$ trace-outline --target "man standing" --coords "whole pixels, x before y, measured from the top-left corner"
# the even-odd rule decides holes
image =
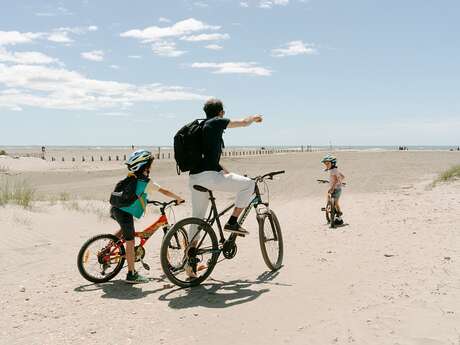
[[[192,200],[193,216],[201,219],[205,217],[209,202],[209,194],[194,190],[193,185],[199,185],[211,190],[237,193],[236,194],[235,208],[232,215],[226,224],[223,230],[242,235],[249,233],[237,223],[238,217],[241,213],[249,204],[254,191],[255,185],[254,181],[246,177],[228,172],[220,163],[221,154],[224,144],[222,136],[226,128],[246,127],[255,122],[260,123],[263,119],[261,115],[254,115],[238,120],[231,120],[224,117],[225,113],[222,102],[217,99],[209,99],[205,104],[203,109],[206,114],[207,119],[203,126],[203,158],[194,168],[190,170],[189,183],[192,194]]]

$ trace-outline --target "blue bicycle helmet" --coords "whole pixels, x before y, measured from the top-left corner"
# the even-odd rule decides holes
[[[149,151],[142,149],[134,152],[129,156],[125,163],[126,164],[129,171],[134,173],[137,172],[143,167],[148,164],[150,164],[153,159],[152,153]]]
[[[331,154],[327,154],[326,157],[325,155],[321,161],[321,163],[330,162],[333,164],[331,165],[336,165],[337,161],[337,158],[333,155]]]

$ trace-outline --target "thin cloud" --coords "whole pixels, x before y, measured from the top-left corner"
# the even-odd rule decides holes
[[[64,43],[68,44],[74,41],[71,37],[69,37],[70,34],[81,35],[98,30],[98,26],[90,26],[86,27],[63,27],[54,29],[49,32],[24,32],[24,33],[16,31],[0,31],[0,46],[10,45],[25,44],[32,43],[40,39],[46,40],[57,43]]]
[[[261,0],[259,3],[259,7],[261,8],[270,9],[274,6],[285,6],[289,4],[289,0]]]
[[[280,48],[273,49],[270,54],[275,57],[281,57],[301,55],[311,55],[318,54],[318,51],[313,44],[305,43],[301,41],[290,41]]]
[[[140,59],[143,57],[139,55],[129,55],[128,58],[135,59]]]
[[[161,17],[157,20],[161,23],[170,23],[171,21],[171,20],[165,17]]]
[[[240,1],[240,7],[247,8],[249,7],[249,4],[246,2],[242,1],[241,3]]]
[[[187,52],[176,49],[176,45],[174,42],[162,41],[161,42],[157,42],[152,45],[152,50],[155,55],[167,57],[178,57],[186,53]]]
[[[93,51],[85,52],[81,53],[81,57],[87,60],[99,62],[104,60],[104,52],[100,50],[97,50]]]
[[[198,2],[194,2],[194,6],[201,7],[201,8],[205,8],[209,6],[208,4],[202,1],[196,1]]]
[[[59,63],[59,60],[39,52],[9,52],[4,49],[0,48],[0,62],[5,62],[17,64],[48,64]]]
[[[23,33],[16,31],[0,31],[0,46],[22,44],[28,43],[32,43],[35,40],[43,36],[43,33],[39,33],[27,32]]]
[[[60,6],[50,11],[44,12],[39,12],[35,13],[36,16],[49,17],[64,15],[73,15],[73,13],[66,8],[62,6]]]
[[[52,42],[59,43],[71,43],[75,41],[68,36],[68,32],[55,32],[50,34],[49,35],[47,39]]]
[[[166,86],[159,84],[136,85],[128,83],[90,79],[77,72],[61,68],[54,68],[45,66],[21,65],[8,66],[0,63],[0,83],[6,90],[0,92],[0,107],[18,111],[27,106],[49,109],[78,110],[125,109],[137,103],[148,102],[204,100],[209,97],[178,86]]]
[[[89,32],[94,32],[98,30],[97,26],[91,25],[93,26],[81,27],[62,27],[53,29],[51,33],[45,35],[49,41],[60,43],[70,43],[75,41],[69,37],[70,34],[79,35],[83,35]]]
[[[202,69],[207,69],[211,70],[215,74],[238,74],[258,76],[270,76],[272,73],[272,71],[266,68],[258,66],[258,64],[254,62],[226,62],[224,63],[194,63],[190,66],[193,68]]]
[[[212,26],[200,21],[193,18],[191,18],[178,22],[172,26],[164,27],[152,26],[141,30],[139,29],[135,29],[124,32],[120,34],[121,37],[137,39],[144,43],[159,41],[165,38],[170,38],[183,36],[193,34],[191,33],[207,30],[217,30],[221,28],[218,26]]]
[[[205,48],[211,50],[222,50],[223,48],[222,46],[215,44],[209,44],[211,45],[206,45]]]
[[[128,117],[133,116],[129,113],[119,112],[115,112],[116,111],[112,112],[106,112],[101,114],[97,114],[100,116],[104,116],[119,117]]]
[[[209,41],[216,41],[225,40],[230,38],[229,34],[212,33],[214,34],[203,34],[187,36],[182,37],[181,40],[190,41],[190,42]]]

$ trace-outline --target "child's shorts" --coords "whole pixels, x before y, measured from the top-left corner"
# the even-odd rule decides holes
[[[335,199],[336,199],[336,200],[340,198],[342,191],[342,189],[341,188],[337,188],[332,192],[331,196]]]
[[[117,221],[120,226],[122,231],[123,237],[126,241],[134,240],[134,235],[135,231],[134,224],[134,219],[132,215],[124,211],[114,207],[111,207],[110,212],[111,218],[112,218]]]

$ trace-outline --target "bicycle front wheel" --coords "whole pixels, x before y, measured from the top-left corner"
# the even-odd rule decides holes
[[[125,249],[119,238],[111,234],[103,234],[92,237],[84,243],[79,252],[77,258],[77,266],[80,273],[87,280],[94,283],[101,283],[109,281],[117,275],[123,267],[125,260]]]
[[[325,210],[325,216],[328,224],[330,224],[331,220],[331,205],[330,201],[328,201],[324,210]]]
[[[181,287],[189,287],[198,285],[208,278],[215,266],[220,253],[218,241],[213,229],[208,223],[198,218],[186,218],[175,224],[166,234],[163,240],[160,253],[162,269],[166,276],[172,283]]]
[[[275,271],[281,268],[283,260],[283,241],[281,229],[278,219],[274,211],[270,210],[259,218],[259,240],[263,258],[267,266],[270,270]]]
[[[336,228],[335,220],[337,213],[336,211],[335,200],[334,198],[331,198],[330,203],[330,228]]]

